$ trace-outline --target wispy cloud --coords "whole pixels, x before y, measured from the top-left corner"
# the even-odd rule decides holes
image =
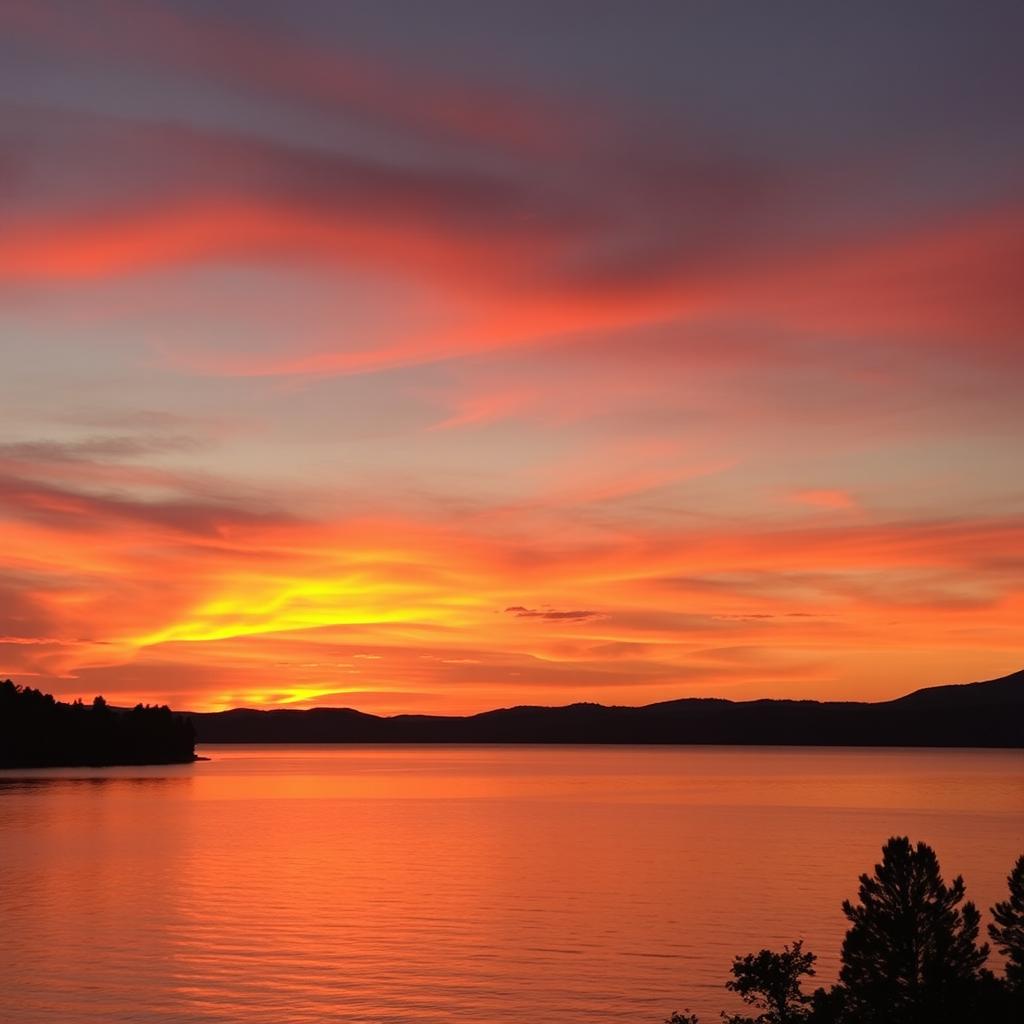
[[[562,610],[549,608],[533,609],[522,606],[511,606],[505,608],[505,612],[519,618],[525,618],[540,619],[548,621],[588,621],[599,617],[599,612],[587,610]]]
[[[848,491],[836,488],[813,488],[794,492],[790,498],[795,502],[816,508],[840,511],[858,508],[857,502]]]

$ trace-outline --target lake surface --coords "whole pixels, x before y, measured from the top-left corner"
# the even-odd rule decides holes
[[[839,903],[855,895],[857,874],[871,869],[887,836],[904,833],[935,845],[947,878],[960,872],[981,908],[1006,895],[1005,878],[1024,845],[1024,752],[1000,751],[742,748],[206,746],[207,761],[184,767],[0,771],[0,1019],[7,1024],[195,1024],[461,1021],[536,1024],[660,1023],[673,1009],[689,1007],[711,1021],[732,1002],[722,987],[732,956],[802,937],[819,956],[819,980],[833,981],[844,925]]]

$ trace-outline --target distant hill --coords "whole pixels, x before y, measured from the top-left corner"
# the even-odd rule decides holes
[[[677,744],[1024,747],[1024,675],[1023,671],[997,680],[923,689],[892,701],[875,703],[762,700],[736,702],[722,699],[688,698],[638,707],[607,706],[585,702],[562,707],[521,706],[466,716],[404,715],[381,717],[346,708],[318,708],[304,711],[237,709],[223,712],[190,714],[198,742],[362,743]]]
[[[1024,670],[988,682],[936,686],[915,691],[890,703],[918,707],[941,707],[958,708],[966,706],[978,707],[1024,708]]]

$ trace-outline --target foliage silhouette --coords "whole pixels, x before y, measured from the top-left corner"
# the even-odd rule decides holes
[[[722,1012],[723,1024],[1022,1024],[1024,1015],[1024,855],[1017,862],[1009,877],[1010,898],[993,906],[989,935],[1007,961],[1004,980],[985,968],[989,946],[978,944],[980,916],[972,903],[964,901],[965,887],[960,876],[948,885],[943,881],[935,851],[923,842],[913,847],[908,837],[892,837],[883,846],[883,857],[872,873],[860,876],[859,903],[844,902],[843,910],[851,925],[843,942],[839,983],[827,990],[819,987],[810,998],[801,991],[801,978],[814,975],[815,956],[798,941],[778,952],[767,950],[735,958],[726,987],[761,1012],[756,1018]],[[697,1016],[674,1013],[665,1024],[700,1024]]]
[[[731,971],[735,978],[726,983],[726,988],[736,993],[749,1005],[762,1012],[755,1018],[733,1015],[725,1018],[727,1024],[794,1024],[807,1020],[811,998],[801,991],[801,977],[815,975],[814,964],[817,957],[812,953],[803,951],[801,939],[790,945],[785,946],[781,954],[764,948],[757,953],[735,958]]]
[[[1008,879],[1010,899],[996,903],[990,911],[994,920],[988,927],[989,936],[996,947],[1006,958],[1006,985],[1017,997],[1019,1002],[1024,1003],[1024,854],[1017,861]]]
[[[111,708],[102,697],[97,697],[88,708],[79,701],[69,704],[56,701],[51,695],[7,681],[0,682],[0,768],[172,763],[184,763],[194,761],[194,736],[191,723],[187,718],[173,714],[166,706],[144,706],[140,704],[129,710]]]
[[[859,905],[845,900],[842,910],[852,925],[843,943],[840,977],[847,1014],[864,1024],[937,1024],[943,1021],[962,1021],[970,1010],[989,948],[977,945],[980,916],[972,902],[963,903],[965,888],[961,876],[947,886],[942,879],[935,851],[925,843],[918,843],[915,849],[907,837],[892,837],[883,848],[883,858],[872,874],[860,876]]]

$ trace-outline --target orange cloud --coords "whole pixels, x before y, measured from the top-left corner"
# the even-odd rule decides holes
[[[809,489],[795,492],[791,497],[793,501],[813,507],[818,508],[836,510],[848,510],[858,508],[857,502],[847,491],[839,489]]]
[[[879,657],[879,671],[849,693],[875,697],[894,692],[883,665],[889,651],[917,650],[921,668],[942,679],[945,657],[983,651],[988,662],[1009,665],[1019,654],[1018,625],[1024,599],[1012,554],[1024,544],[1024,522],[991,520],[747,529],[607,532],[577,539],[567,532],[543,540],[523,521],[517,535],[406,519],[374,517],[318,523],[204,503],[167,505],[8,481],[0,490],[1,562],[11,582],[0,588],[0,641],[12,668],[72,694],[102,678],[132,694],[187,693],[192,703],[217,706],[257,696],[302,703],[349,688],[362,694],[423,691],[433,707],[465,710],[484,706],[500,692],[549,693],[551,699],[582,698],[600,688],[624,703],[723,691],[756,695],[767,679],[791,678],[790,693],[833,692],[850,658],[872,649]],[[170,687],[171,665],[183,678],[200,671],[201,688]]]
[[[1002,344],[1018,336],[1024,322],[1024,305],[1017,299],[1024,282],[1024,211],[1018,203],[1001,207],[960,215],[889,235],[879,232],[866,240],[813,255],[812,260],[783,267],[767,281],[758,301],[797,323],[844,332],[888,330],[929,343],[938,331],[939,340],[975,344],[990,338]]]
[[[525,389],[508,389],[506,390],[470,395],[457,401],[457,408],[447,417],[432,425],[429,429],[437,431],[484,425],[516,414],[529,408],[534,398],[533,392]]]
[[[704,272],[671,265],[645,282],[607,280],[596,293],[554,274],[541,284],[540,268],[556,265],[579,241],[570,228],[556,225],[504,234],[495,246],[490,226],[470,223],[461,230],[439,229],[428,196],[416,199],[401,218],[388,218],[353,195],[333,210],[261,199],[191,200],[171,206],[13,225],[0,241],[0,277],[11,281],[96,279],[203,262],[254,259],[312,261],[340,267],[343,261],[431,284],[448,305],[442,323],[383,345],[339,349],[325,336],[311,349],[293,336],[287,339],[289,354],[259,358],[209,353],[188,363],[197,371],[236,374],[342,374],[406,365],[664,322],[743,316],[771,317],[793,329],[823,329],[840,334],[869,330],[912,335],[924,344],[966,343],[1012,354],[1005,342],[1023,327],[1017,267],[1024,265],[1024,228],[1014,210],[923,234],[879,240],[858,249],[785,256],[757,268],[718,266]],[[479,420],[492,414],[469,407],[448,425]],[[523,400],[506,394],[489,400],[506,404]]]

